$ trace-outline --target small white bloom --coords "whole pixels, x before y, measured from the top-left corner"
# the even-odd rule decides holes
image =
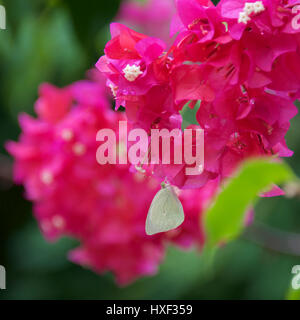
[[[254,3],[245,3],[244,7],[243,12],[247,13],[247,15],[250,15],[253,11],[254,13]]]
[[[61,135],[62,139],[66,141],[70,141],[73,137],[74,136],[72,130],[68,129],[64,129],[61,133]]]
[[[53,175],[49,170],[46,170],[42,171],[42,172],[40,177],[42,182],[47,185],[50,185],[53,181],[54,180]]]
[[[255,1],[257,2],[253,3],[253,12],[255,13],[259,13],[265,10],[265,8],[262,1]]]
[[[72,148],[74,153],[79,156],[83,155],[86,151],[86,149],[85,145],[84,145],[81,143],[76,143],[72,146],[74,147]]]
[[[140,70],[140,66],[134,65],[130,66],[129,63],[123,70],[125,78],[129,81],[132,82],[136,80],[143,72]]]
[[[242,23],[247,24],[249,20],[250,21],[251,20],[247,13],[243,12],[240,12],[239,15],[238,23]]]
[[[52,218],[52,222],[53,226],[57,228],[57,229],[61,229],[64,228],[65,224],[65,221],[61,216],[57,215],[56,215]]]

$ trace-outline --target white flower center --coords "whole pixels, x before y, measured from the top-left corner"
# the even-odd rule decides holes
[[[65,221],[61,216],[57,215],[56,215],[52,218],[52,222],[53,226],[57,228],[57,229],[61,229],[64,228],[65,224]]]
[[[86,149],[85,145],[84,145],[81,143],[76,143],[72,146],[74,147],[72,148],[74,153],[79,156],[83,155],[86,151]]]
[[[61,134],[62,139],[66,141],[70,141],[73,137],[74,135],[72,131],[73,130],[68,129],[64,129]]]
[[[246,2],[243,9],[244,10],[239,13],[238,23],[242,23],[246,24],[251,20],[250,15],[253,13],[257,14],[265,10],[265,9],[264,5],[262,1],[257,1],[250,3]]]
[[[257,1],[253,4],[254,10],[253,9],[254,13],[259,13],[265,10],[265,8],[262,1]]]
[[[124,75],[127,80],[131,82],[135,81],[143,72],[140,70],[140,66],[135,65],[131,65],[130,67],[129,63],[123,70]]]
[[[40,177],[42,182],[47,185],[50,185],[53,181],[54,180],[53,175],[49,170],[46,170],[42,171],[42,172]]]
[[[239,16],[238,22],[241,23],[247,24],[247,22],[251,20],[249,16],[246,12],[241,12],[240,11]]]
[[[254,10],[254,3],[245,3],[244,7],[243,12],[247,13],[249,16]]]

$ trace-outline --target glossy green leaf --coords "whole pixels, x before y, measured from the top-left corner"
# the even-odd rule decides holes
[[[250,160],[244,163],[229,182],[224,187],[213,204],[209,209],[205,217],[205,227],[207,238],[207,245],[211,247],[221,242],[230,240],[238,236],[244,228],[244,221],[245,213],[250,205],[254,204],[258,197],[258,194],[268,189],[274,184],[280,184],[289,180],[293,179],[294,175],[291,170],[286,164],[272,161],[272,158],[259,158]]]
[[[286,299],[287,300],[300,300],[300,289],[296,290],[295,290],[292,288],[290,288],[287,294]]]

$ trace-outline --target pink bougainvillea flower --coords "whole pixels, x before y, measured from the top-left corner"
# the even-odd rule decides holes
[[[130,96],[141,96],[147,92],[152,87],[161,83],[163,79],[161,72],[157,73],[155,67],[159,62],[163,66],[164,61],[159,58],[164,51],[165,45],[161,40],[144,36],[135,32],[120,24],[114,23],[111,27],[112,40],[105,46],[105,56],[101,57],[95,66],[108,77],[109,81],[108,85],[110,86],[117,100],[120,100],[119,105],[123,101],[130,100]]]
[[[107,85],[111,88],[116,101],[116,109],[120,106],[125,107],[127,117],[134,126],[142,128],[148,131],[153,127],[163,128],[180,127],[181,120],[176,106],[172,98],[172,94],[171,85],[169,81],[169,75],[171,68],[172,60],[164,53],[165,45],[161,40],[141,35],[120,24],[112,24],[111,28],[112,40],[106,45],[105,52],[105,56],[101,57],[95,66],[108,78]],[[121,40],[124,38],[128,39],[125,41]],[[120,55],[119,51],[125,53]]]

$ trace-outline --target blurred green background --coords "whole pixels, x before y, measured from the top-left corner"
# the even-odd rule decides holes
[[[37,88],[40,83],[46,81],[62,86],[85,77],[85,72],[93,66],[103,51],[104,45],[109,36],[108,24],[116,15],[120,4],[120,0],[90,0],[85,2],[74,0],[2,0],[0,4],[5,6],[7,13],[7,31],[0,30],[0,208],[1,212],[0,233],[0,265],[6,266],[7,276],[7,290],[0,290],[0,299],[283,299],[290,287],[292,265],[300,264],[300,203],[298,199],[274,198],[261,200],[255,209],[256,214],[254,224],[237,240],[219,250],[216,260],[209,273],[202,273],[203,258],[195,251],[185,252],[173,248],[169,250],[165,260],[156,276],[141,279],[126,288],[117,288],[111,275],[100,276],[71,263],[66,258],[67,251],[78,245],[73,239],[63,239],[54,244],[46,243],[41,235],[31,212],[31,204],[22,198],[23,188],[12,185],[9,181],[10,171],[10,162],[2,144],[8,140],[16,140],[20,132],[17,122],[17,114],[22,111],[33,113],[33,104],[37,96]],[[300,116],[293,120],[287,139],[288,146],[296,152],[288,162],[300,177]]]

